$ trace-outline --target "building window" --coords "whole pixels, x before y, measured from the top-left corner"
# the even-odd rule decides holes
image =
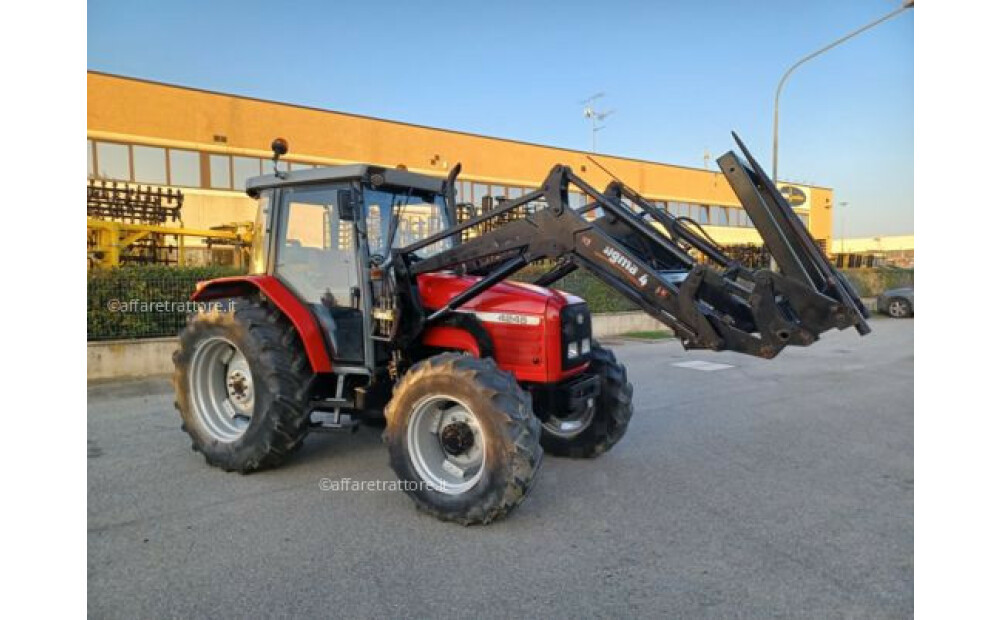
[[[468,181],[461,181],[456,183],[456,201],[459,202],[467,203],[472,201],[472,196],[471,183]]]
[[[122,144],[98,142],[96,146],[97,158],[97,177],[127,181],[131,180],[131,170],[129,149],[127,145]]]
[[[709,209],[707,205],[690,205],[691,211],[691,218],[698,223],[704,225],[709,224]]]
[[[710,224],[717,226],[727,226],[729,225],[727,209],[721,206],[713,205],[710,208]]]
[[[807,214],[801,213],[797,213],[798,216],[805,226],[808,231],[809,228],[809,215]]]
[[[517,187],[509,187],[508,190],[508,195],[510,199],[514,200],[522,197],[524,193],[523,188]]]
[[[93,142],[88,139],[87,142],[87,170],[88,178],[94,176],[94,149]]]
[[[233,164],[233,185],[235,189],[241,190],[245,188],[248,179],[261,175],[260,159],[256,158],[237,156],[232,157]]]
[[[231,174],[231,168],[230,157],[226,155],[219,155],[211,154],[209,157],[210,187],[217,189],[232,189]]]
[[[493,185],[489,194],[495,198],[506,198],[506,187],[498,185]]]
[[[168,154],[170,171],[170,184],[174,186],[195,187],[199,187],[202,185],[199,153],[194,151],[170,149]]]
[[[163,185],[167,184],[166,152],[164,148],[136,145],[132,145],[133,177],[136,182]]]
[[[689,209],[689,205],[685,203],[669,201],[668,204],[668,211],[676,217],[690,217]]]
[[[587,202],[587,198],[584,194],[570,191],[568,195],[569,203],[570,208],[577,210],[585,206]]]
[[[476,183],[472,185],[472,203],[478,207],[482,205],[483,198],[488,195],[489,189],[487,185]]]
[[[290,163],[286,160],[279,160],[276,165],[273,159],[261,159],[261,168],[262,174],[269,175],[273,175],[276,168],[280,172],[288,172],[291,170]]]
[[[311,164],[308,164],[296,162],[290,162],[290,167],[291,171],[307,170],[315,168],[315,166]]]

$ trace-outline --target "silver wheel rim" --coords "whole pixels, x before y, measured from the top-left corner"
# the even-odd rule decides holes
[[[254,390],[252,374],[246,358],[232,342],[222,337],[213,337],[201,341],[195,349],[189,371],[190,394],[194,413],[204,429],[211,437],[221,442],[230,443],[240,438],[249,426],[254,410]]]
[[[906,315],[906,310],[904,306],[903,302],[897,300],[890,302],[889,311],[890,315],[897,318],[902,317]]]
[[[484,475],[487,452],[485,439],[481,426],[470,408],[463,402],[445,396],[429,396],[420,400],[414,407],[407,429],[407,445],[411,463],[422,480],[438,491],[450,495],[459,495],[474,487]]]
[[[543,422],[543,428],[550,434],[566,439],[574,437],[578,435],[586,429],[591,424],[595,411],[595,407],[593,402],[589,402],[584,411],[576,415],[563,418],[551,415]]]

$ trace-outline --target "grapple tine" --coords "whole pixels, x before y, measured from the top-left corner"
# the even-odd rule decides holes
[[[718,159],[720,167],[779,267],[781,274],[830,299],[829,315],[836,317],[838,326],[854,326],[862,336],[871,331],[866,321],[868,312],[848,281],[833,266],[792,208],[737,134],[733,132],[733,136],[747,162],[730,151]]]

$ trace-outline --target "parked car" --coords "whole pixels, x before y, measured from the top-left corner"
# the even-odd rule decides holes
[[[876,310],[881,313],[887,314],[894,318],[905,318],[914,316],[914,289],[911,287],[887,290],[877,297]]]

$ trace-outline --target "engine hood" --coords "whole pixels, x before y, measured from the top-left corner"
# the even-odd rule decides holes
[[[584,302],[581,298],[556,290],[519,282],[505,281],[496,285],[467,303],[461,309],[483,312],[497,312],[527,315],[544,316],[547,306],[557,311],[566,305]],[[442,307],[455,296],[480,280],[478,276],[461,276],[449,273],[428,273],[417,276],[418,287],[422,303],[426,308],[435,309]]]

